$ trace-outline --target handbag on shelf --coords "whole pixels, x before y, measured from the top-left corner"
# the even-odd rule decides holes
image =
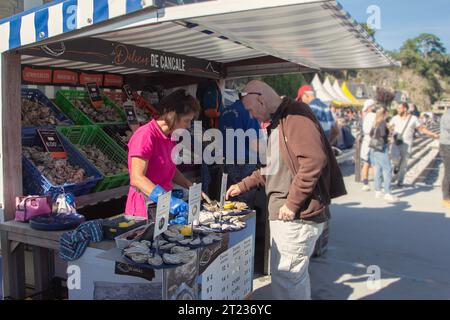
[[[51,197],[45,196],[20,196],[16,198],[16,208],[15,219],[16,221],[27,222],[32,218],[37,216],[50,215],[52,212],[52,202]]]

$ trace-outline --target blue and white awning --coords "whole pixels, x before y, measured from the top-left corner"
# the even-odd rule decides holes
[[[58,0],[47,5],[0,21],[0,52],[31,46],[70,40],[88,36],[183,55],[224,63],[229,63],[266,56],[273,56],[294,64],[314,69],[345,69],[390,67],[398,65],[342,8],[335,0],[216,0],[159,9],[155,7],[156,0]],[[76,65],[78,69],[95,68],[93,65],[75,64],[71,61],[57,60],[57,57],[37,58],[24,56],[24,62],[39,65],[51,65],[56,62],[60,67],[70,67]],[[140,70],[120,70],[124,73],[140,72]]]

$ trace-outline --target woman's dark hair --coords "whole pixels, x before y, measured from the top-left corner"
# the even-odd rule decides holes
[[[200,105],[196,99],[192,96],[187,93],[185,89],[178,89],[162,99],[159,106],[163,113],[160,118],[166,121],[167,124],[172,128],[180,117],[190,114],[194,113],[194,118],[197,118],[199,114],[201,109]]]

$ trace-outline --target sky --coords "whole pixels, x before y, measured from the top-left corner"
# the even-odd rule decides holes
[[[431,33],[437,35],[444,44],[447,49],[447,53],[450,53],[450,0],[429,0],[425,1],[421,0],[338,0],[345,10],[358,22],[367,22],[372,13],[366,13],[369,6],[374,5],[380,7],[380,29],[376,30],[375,39],[385,50],[399,50],[405,40],[415,37],[422,33]]]

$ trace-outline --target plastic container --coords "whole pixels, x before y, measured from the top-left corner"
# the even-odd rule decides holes
[[[37,195],[49,195],[53,196],[60,193],[63,190],[68,193],[73,193],[76,197],[90,193],[92,190],[103,177],[103,175],[66,139],[60,135],[61,140],[68,155],[68,159],[71,164],[77,165],[85,170],[87,177],[93,177],[75,185],[74,183],[61,185],[53,185],[37,168],[32,162],[23,156],[22,157],[24,191],[26,194]],[[36,127],[30,127],[22,129],[22,145],[30,147],[37,146],[42,146],[42,142],[38,135]]]
[[[44,105],[48,107],[53,113],[57,120],[61,122],[60,126],[61,125],[72,125],[75,123],[64,115],[53,102],[49,99],[38,89],[34,89],[22,88],[21,93],[22,99],[33,100],[37,100]],[[22,126],[26,128],[36,127],[34,126]],[[48,127],[55,127],[49,124]]]
[[[107,124],[121,124],[126,123],[126,115],[124,111],[120,108],[106,96],[102,95],[105,106],[111,108],[115,109],[121,117],[122,121],[118,122],[106,122],[102,123],[96,122],[72,104],[71,100],[73,99],[84,100],[89,99],[87,91],[69,90],[59,90],[56,95],[56,103],[59,107],[69,118],[73,120],[76,125],[84,125]]]
[[[93,145],[98,148],[111,160],[126,166],[127,164],[127,153],[114,141],[97,125],[92,125],[90,126],[69,126],[71,127],[58,126],[57,131],[67,138],[72,144],[84,146],[85,145]],[[102,172],[104,179],[99,182],[93,191],[96,192],[102,191],[119,187],[129,184],[129,173],[127,172],[111,175],[107,175]]]

